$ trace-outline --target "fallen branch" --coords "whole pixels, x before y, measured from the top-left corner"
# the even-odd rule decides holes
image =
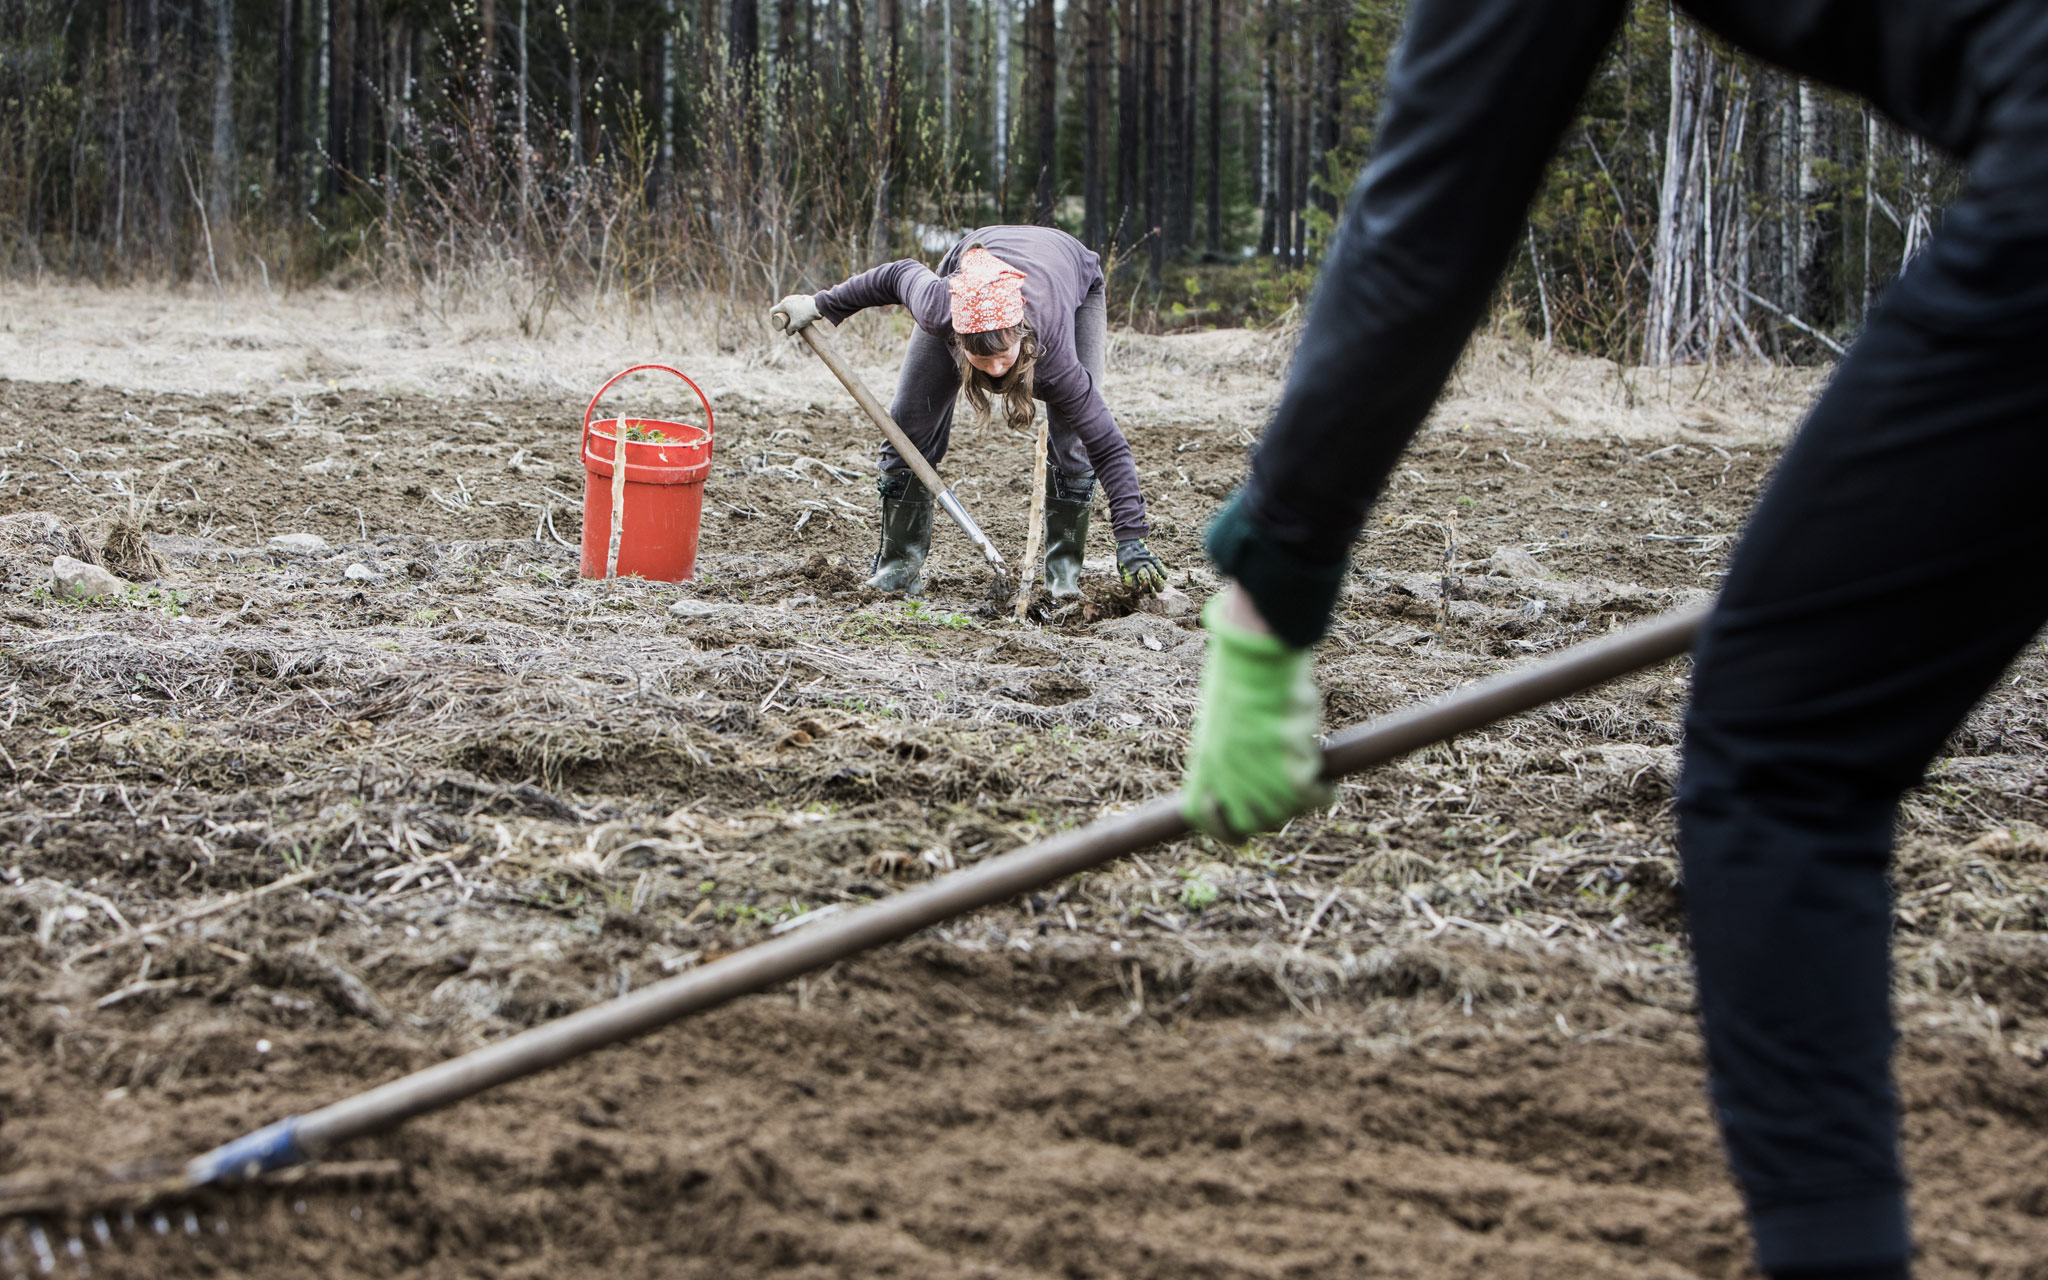
[[[1814,338],[1839,356],[1847,356],[1846,348],[1799,318],[1733,281],[1725,281],[1726,286],[1777,316],[1792,326]]]

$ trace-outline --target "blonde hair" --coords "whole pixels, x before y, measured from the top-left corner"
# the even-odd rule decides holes
[[[952,345],[963,388],[981,426],[991,417],[994,399],[1000,398],[1005,424],[1021,432],[1031,429],[1035,412],[1033,394],[1035,362],[1040,353],[1039,341],[1028,320],[1006,329],[967,334],[953,334]],[[992,356],[1006,353],[1014,342],[1019,347],[1015,362],[1001,378],[992,377],[968,362],[967,355]]]

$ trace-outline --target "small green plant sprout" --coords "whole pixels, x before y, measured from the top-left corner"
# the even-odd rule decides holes
[[[182,617],[190,595],[190,591],[171,588],[145,587],[131,587],[127,593],[128,602],[136,606],[153,609],[172,617]]]
[[[903,617],[910,622],[921,622],[930,627],[945,627],[954,631],[962,631],[970,627],[978,628],[982,625],[963,613],[947,613],[933,608],[921,600],[905,600],[903,604]]]
[[[1215,885],[1197,872],[1182,872],[1184,881],[1179,896],[1180,905],[1191,911],[1199,912],[1214,904],[1220,894]]]
[[[625,439],[630,442],[651,443],[679,443],[652,424],[635,420],[626,423],[624,429]]]

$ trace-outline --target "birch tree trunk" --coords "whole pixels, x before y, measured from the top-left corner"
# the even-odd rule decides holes
[[[1276,0],[1264,0],[1264,49],[1261,67],[1262,93],[1260,104],[1256,199],[1261,211],[1261,227],[1258,254],[1264,258],[1275,253],[1277,238],[1278,203],[1275,150],[1278,115],[1277,53],[1278,31]]]
[[[1653,249],[1651,279],[1645,317],[1644,363],[1661,366],[1671,362],[1677,318],[1685,172],[1690,157],[1693,104],[1690,77],[1690,31],[1671,10],[1667,17],[1670,40],[1668,68],[1669,104],[1663,149],[1656,236]]]

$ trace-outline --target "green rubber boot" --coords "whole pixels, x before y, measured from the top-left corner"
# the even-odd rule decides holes
[[[921,589],[921,571],[929,551],[934,501],[931,494],[912,472],[904,471],[882,476],[877,484],[881,499],[881,538],[866,585],[873,589],[914,594]]]
[[[1049,469],[1047,487],[1044,574],[1050,595],[1055,599],[1075,599],[1082,594],[1079,585],[1090,513],[1096,482],[1093,472],[1070,477],[1056,469]]]

